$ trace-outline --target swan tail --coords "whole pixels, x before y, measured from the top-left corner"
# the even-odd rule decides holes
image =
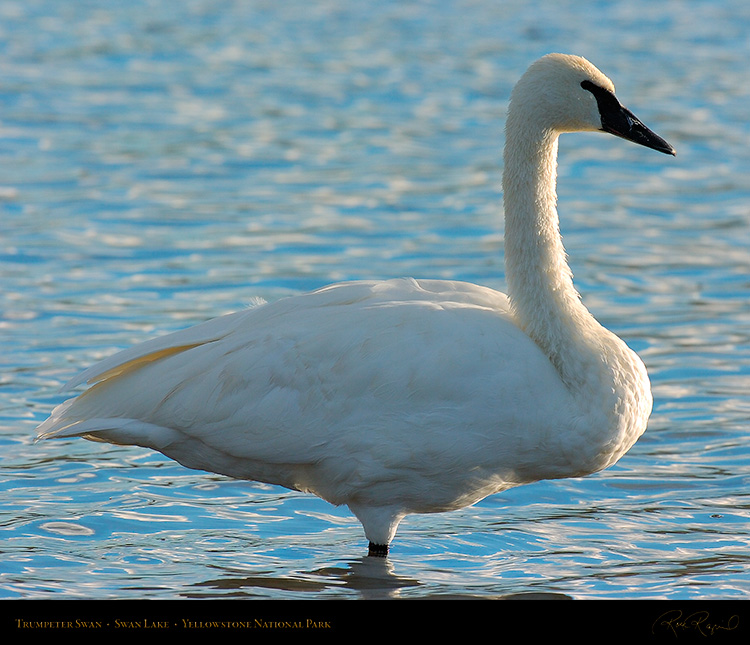
[[[70,399],[57,407],[49,418],[37,428],[36,441],[76,437],[82,437],[89,440],[122,445],[134,445],[149,446],[158,450],[174,442],[178,434],[175,430],[135,419],[121,418],[80,418],[67,413],[76,399]]]

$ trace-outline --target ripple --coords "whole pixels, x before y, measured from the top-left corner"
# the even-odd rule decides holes
[[[93,530],[85,526],[79,524],[68,522],[61,522],[46,522],[41,524],[40,528],[50,533],[67,537],[72,537],[91,536],[95,534]]]

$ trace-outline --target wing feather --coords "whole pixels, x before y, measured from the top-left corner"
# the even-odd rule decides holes
[[[79,396],[60,405],[39,429],[41,438],[77,436],[153,448],[190,467],[317,492],[331,502],[341,497],[337,482],[366,489],[369,476],[387,479],[387,471],[420,473],[426,467],[450,469],[456,454],[466,455],[476,435],[476,464],[487,459],[488,439],[498,443],[493,459],[506,450],[515,455],[533,449],[501,444],[516,439],[514,410],[525,409],[525,423],[532,423],[535,408],[541,425],[551,406],[565,406],[567,395],[550,363],[532,341],[514,324],[504,294],[459,282],[397,280],[385,282],[344,283],[230,315],[146,343],[111,357],[83,373],[72,385],[86,381],[94,384]],[[341,454],[350,456],[342,465]]]

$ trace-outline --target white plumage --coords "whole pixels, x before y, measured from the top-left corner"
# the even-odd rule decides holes
[[[610,466],[625,453],[645,429],[652,403],[648,378],[642,362],[622,341],[599,325],[581,303],[572,282],[558,230],[555,193],[557,136],[568,130],[604,130],[670,154],[673,148],[644,126],[615,100],[611,82],[583,58],[554,54],[534,63],[515,87],[508,114],[504,177],[506,269],[510,297],[490,289],[461,282],[406,279],[343,283],[232,314],[131,348],[97,364],[67,385],[92,384],[85,392],[57,407],[39,430],[39,438],[81,436],[91,439],[153,448],[189,467],[309,491],[334,504],[346,504],[362,523],[373,553],[384,554],[405,514],[448,511],[472,504],[490,494],[539,479],[579,476]]]

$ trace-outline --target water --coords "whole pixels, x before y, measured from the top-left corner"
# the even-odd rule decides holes
[[[0,598],[260,598],[267,599],[495,597],[536,592],[579,598],[744,599],[750,590],[750,460],[748,422],[750,415],[750,121],[747,113],[750,6],[743,0],[632,2],[378,2],[77,2],[7,1],[0,4],[0,285],[3,305],[0,314],[0,440],[2,444]],[[460,512],[404,520],[387,563],[367,561],[361,527],[348,512],[297,492],[190,471],[152,452],[75,440],[32,444],[35,427],[63,397],[57,389],[82,368],[126,346],[248,305],[345,279],[410,275],[464,279],[503,289],[500,177],[504,116],[510,89],[529,62],[551,50],[584,54],[615,80],[621,100],[679,150],[676,160],[603,135],[568,136],[561,141],[559,194],[562,225],[578,287],[595,315],[641,353],[651,373],[656,404],[648,432],[613,469],[582,479],[540,483],[497,495]]]

